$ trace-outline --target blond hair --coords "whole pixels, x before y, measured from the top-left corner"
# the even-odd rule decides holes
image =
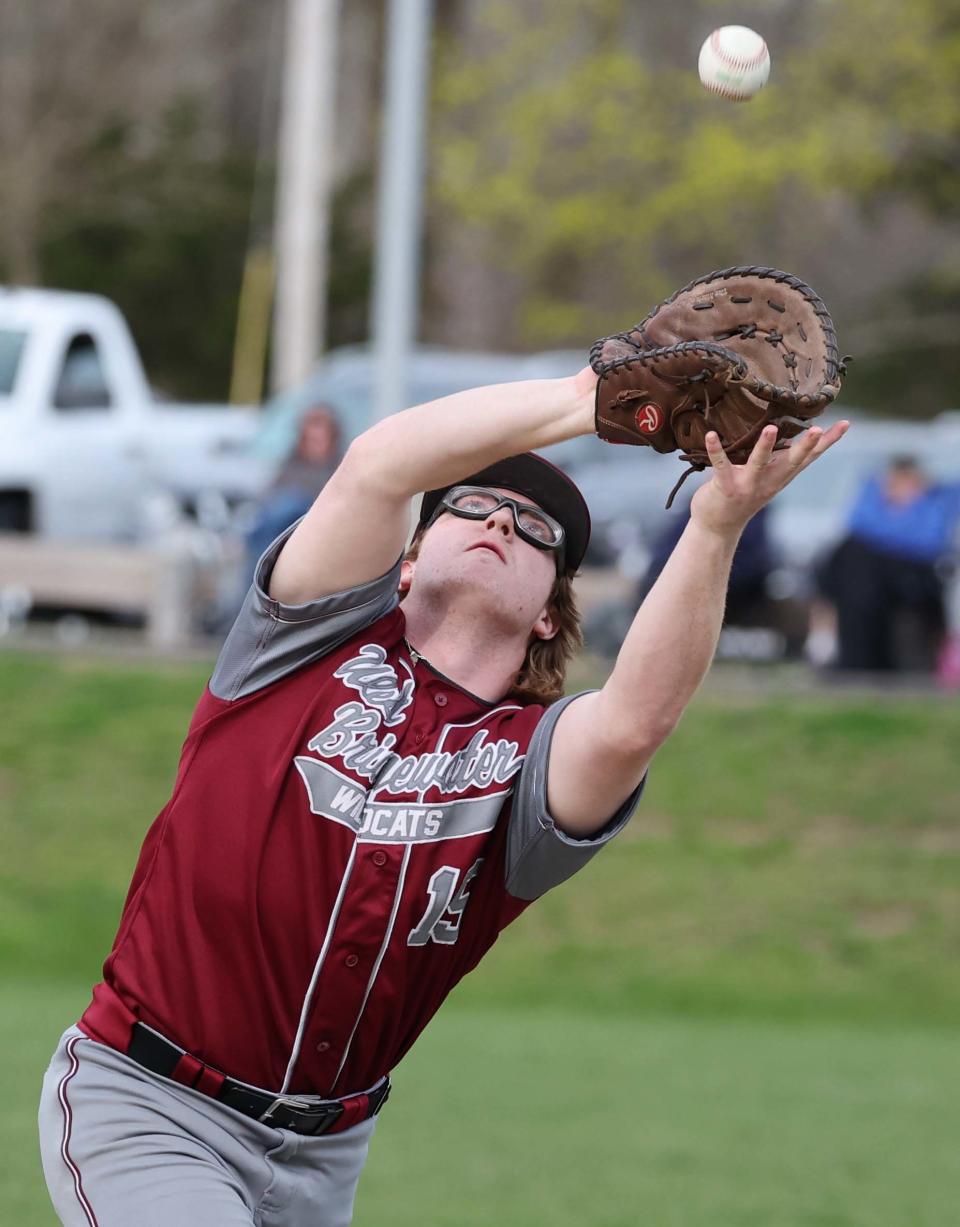
[[[558,626],[556,635],[546,640],[531,634],[523,663],[506,697],[517,698],[527,702],[549,705],[563,696],[568,665],[583,644],[581,617],[574,594],[572,574],[557,575],[547,603],[555,618]],[[422,524],[416,531],[404,556],[407,561],[416,561],[426,529]]]

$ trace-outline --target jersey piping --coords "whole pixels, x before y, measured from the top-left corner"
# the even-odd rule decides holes
[[[410,860],[412,845],[408,845],[405,852],[402,867],[394,897],[389,923],[352,1029],[345,1045],[342,1058],[334,1079],[334,1089],[339,1080],[347,1061],[352,1044],[391,939],[395,925],[406,877],[407,869]]]
[[[299,1056],[303,1038],[308,1022],[313,995],[326,957],[329,950],[356,856],[356,844],[353,844],[331,915],[325,936],[302,1006],[296,1035],[281,1089],[282,1094],[287,1092]]]

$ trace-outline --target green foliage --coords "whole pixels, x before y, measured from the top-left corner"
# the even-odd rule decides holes
[[[169,395],[195,399],[225,399],[229,388],[240,286],[249,239],[256,170],[253,155],[240,148],[210,149],[210,136],[191,101],[183,99],[165,115],[157,133],[148,134],[119,120],[105,125],[68,171],[78,184],[78,191],[62,197],[44,216],[41,234],[41,259],[44,283],[61,288],[100,292],[115,300],[128,317],[151,381]],[[334,198],[331,222],[329,300],[329,343],[356,342],[366,337],[371,266],[367,221],[370,175],[363,170],[341,184]],[[267,167],[256,187],[257,198],[272,196],[272,167]]]
[[[373,268],[370,234],[372,229],[371,208],[374,186],[371,169],[367,167],[346,178],[336,190],[331,211],[329,248],[329,272],[327,290],[328,328],[328,347],[364,342],[368,337]]]
[[[859,352],[862,344],[868,351],[850,365],[844,387],[844,399],[855,405],[870,405],[882,412],[897,416],[930,417],[945,407],[956,408],[960,402],[960,347],[955,343],[960,319],[955,308],[960,300],[960,272],[948,264],[904,285],[899,293],[878,306],[872,330],[861,330],[861,342],[853,347]]]
[[[627,0],[610,0],[590,19],[576,0],[559,0],[549,7],[550,47],[527,5],[489,4],[476,19],[472,38],[445,42],[435,89],[433,188],[438,206],[483,239],[486,256],[529,287],[517,321],[524,341],[532,345],[582,341],[584,336],[618,327],[690,276],[737,262],[772,264],[801,271],[818,260],[838,216],[859,208],[865,218],[890,201],[901,200],[941,221],[956,216],[960,138],[960,6],[957,1],[837,0],[771,12],[767,4],[736,16],[763,29],[774,50],[772,84],[746,106],[722,102],[702,90],[694,69],[698,42],[727,9],[712,3],[686,6],[682,33],[662,13],[638,23]],[[927,365],[946,364],[937,381],[941,407],[952,383],[951,342],[939,341]],[[828,300],[848,289],[842,248],[819,289]],[[956,301],[960,269],[946,272]],[[891,389],[875,378],[863,390]]]
[[[194,107],[186,99],[168,112],[156,133],[146,134],[118,121],[103,128],[69,171],[79,185],[75,194],[61,199],[45,218],[41,236],[41,263],[45,284],[101,292],[114,299],[129,318],[151,380],[171,395],[217,399],[225,397],[229,381],[237,302],[245,255],[254,164],[248,154],[209,150],[207,135]]]

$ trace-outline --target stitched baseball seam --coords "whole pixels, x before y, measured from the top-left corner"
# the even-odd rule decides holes
[[[713,83],[704,82],[704,87],[707,91],[723,97],[739,100],[747,100],[753,96],[748,93]]]
[[[738,69],[747,69],[759,67],[763,63],[768,51],[765,41],[761,38],[761,46],[755,55],[751,57],[735,57],[723,46],[719,30],[715,30],[711,36],[711,47],[722,63],[731,68]]]

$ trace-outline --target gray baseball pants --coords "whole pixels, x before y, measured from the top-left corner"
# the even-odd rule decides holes
[[[355,1192],[376,1122],[373,1118],[339,1134],[311,1138],[276,1129],[245,1116],[211,1098],[141,1068],[129,1058],[86,1037],[77,1027],[66,1030],[45,1074],[39,1112],[41,1158],[52,1203],[64,1227],[345,1227],[351,1222]]]

